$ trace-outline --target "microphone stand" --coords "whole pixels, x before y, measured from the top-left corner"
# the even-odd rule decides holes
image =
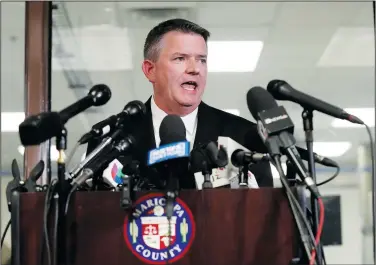
[[[54,239],[58,246],[56,247],[54,255],[54,259],[58,261],[58,264],[66,264],[66,220],[64,212],[68,191],[69,191],[66,179],[65,178],[66,169],[65,160],[65,151],[67,148],[67,131],[64,127],[59,136],[56,137],[56,147],[59,153],[59,156],[57,162],[58,177],[57,190],[57,194],[54,195],[54,199],[58,199],[58,217],[57,222],[58,222],[56,238]]]
[[[239,173],[239,188],[248,188],[248,172],[249,164],[245,163]]]
[[[203,168],[202,173],[204,177],[204,181],[202,185],[202,189],[212,189],[213,187],[213,183],[212,185],[211,178],[212,170],[208,165],[206,161],[203,161]]]
[[[316,186],[316,173],[314,156],[313,147],[313,111],[309,109],[305,108],[302,113],[303,126],[305,133],[305,138],[308,154],[308,166],[309,172],[314,183]],[[312,223],[312,229],[315,236],[318,230],[319,218],[319,210],[318,206],[317,201],[314,196],[310,196],[311,198]],[[320,247],[321,243],[320,241],[317,248],[316,259],[318,264],[322,264],[323,257],[322,248]]]

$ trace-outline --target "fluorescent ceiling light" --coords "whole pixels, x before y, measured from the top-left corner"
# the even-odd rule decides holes
[[[240,111],[237,109],[223,109],[224,112],[230,113],[234,115],[240,116]]]
[[[278,172],[274,165],[270,163],[271,167],[271,170],[273,179],[279,179],[280,177]],[[287,172],[287,166],[285,162],[280,163],[282,164],[282,168],[284,172],[285,176]]]
[[[339,157],[343,155],[351,148],[352,144],[349,142],[314,142],[313,145],[313,151],[319,155],[327,157]]]
[[[344,110],[348,113],[358,117],[359,118],[366,124],[371,127],[375,127],[375,108],[345,108]],[[332,127],[339,128],[349,128],[364,127],[364,125],[355,124],[345,120],[338,119],[334,119],[332,123],[331,124]]]
[[[25,117],[25,113],[23,112],[1,112],[1,132],[18,132],[19,130],[19,124],[24,121]]]
[[[55,145],[51,145],[50,154],[51,161],[57,161],[59,156],[59,154],[58,150],[57,150]],[[18,146],[18,152],[22,155],[24,155],[25,147],[23,146]]]
[[[208,41],[208,72],[253,72],[257,65],[261,52],[263,48],[263,41]]]

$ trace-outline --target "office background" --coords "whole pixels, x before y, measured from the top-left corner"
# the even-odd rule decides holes
[[[98,83],[108,84],[113,94],[108,104],[98,108],[92,108],[68,122],[68,154],[79,137],[95,123],[122,110],[126,103],[135,99],[146,101],[152,93],[152,88],[143,75],[141,68],[143,45],[148,31],[159,22],[174,17],[186,18],[206,27],[211,33],[208,62],[209,72],[204,101],[213,106],[236,114],[253,121],[246,104],[246,93],[253,86],[266,86],[271,79],[284,79],[297,89],[346,109],[366,122],[374,132],[375,108],[375,51],[372,3],[368,2],[264,2],[215,3],[211,2],[54,2],[52,41],[52,87],[51,104],[52,110],[59,110],[86,95],[91,86]],[[325,236],[330,244],[325,247],[328,264],[373,264],[370,159],[370,146],[366,129],[314,112],[314,151],[335,160],[341,165],[341,172],[337,178],[321,188],[322,195],[332,196],[330,207],[333,229],[326,229]],[[7,182],[11,179],[10,170],[11,161],[15,157],[22,166],[24,149],[20,144],[17,131],[19,123],[24,119],[25,97],[25,2],[2,2],[1,7],[1,203],[1,227],[3,231],[9,218],[4,192]],[[304,146],[304,134],[301,117],[302,109],[299,105],[281,101],[295,124],[295,136],[300,146]],[[318,167],[318,181],[323,180],[334,174],[332,170]],[[52,140],[51,157],[54,176],[57,153]],[[71,163],[79,162],[86,147],[79,148]],[[5,244],[10,247],[9,234]],[[280,181],[275,178],[277,187]]]

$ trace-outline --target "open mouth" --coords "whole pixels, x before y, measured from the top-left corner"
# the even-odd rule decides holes
[[[186,90],[193,91],[197,88],[198,84],[194,81],[190,81],[182,83],[181,87]]]

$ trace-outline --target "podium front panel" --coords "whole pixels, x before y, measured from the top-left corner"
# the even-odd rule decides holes
[[[243,190],[219,189],[196,191],[181,191],[174,208],[175,216],[171,219],[170,226],[166,222],[163,194],[159,192],[137,193],[133,211],[126,211],[120,208],[121,193],[117,192],[76,192],[72,197],[67,218],[66,237],[66,257],[69,265],[83,265],[158,264],[195,265],[207,264],[224,265],[268,265],[273,264],[288,265],[293,257],[296,239],[295,225],[287,199],[282,189],[265,188],[255,190],[247,189]],[[38,265],[41,250],[44,200],[44,193],[26,193],[21,195],[20,208],[21,258],[22,264]],[[170,236],[166,240],[166,234]]]

